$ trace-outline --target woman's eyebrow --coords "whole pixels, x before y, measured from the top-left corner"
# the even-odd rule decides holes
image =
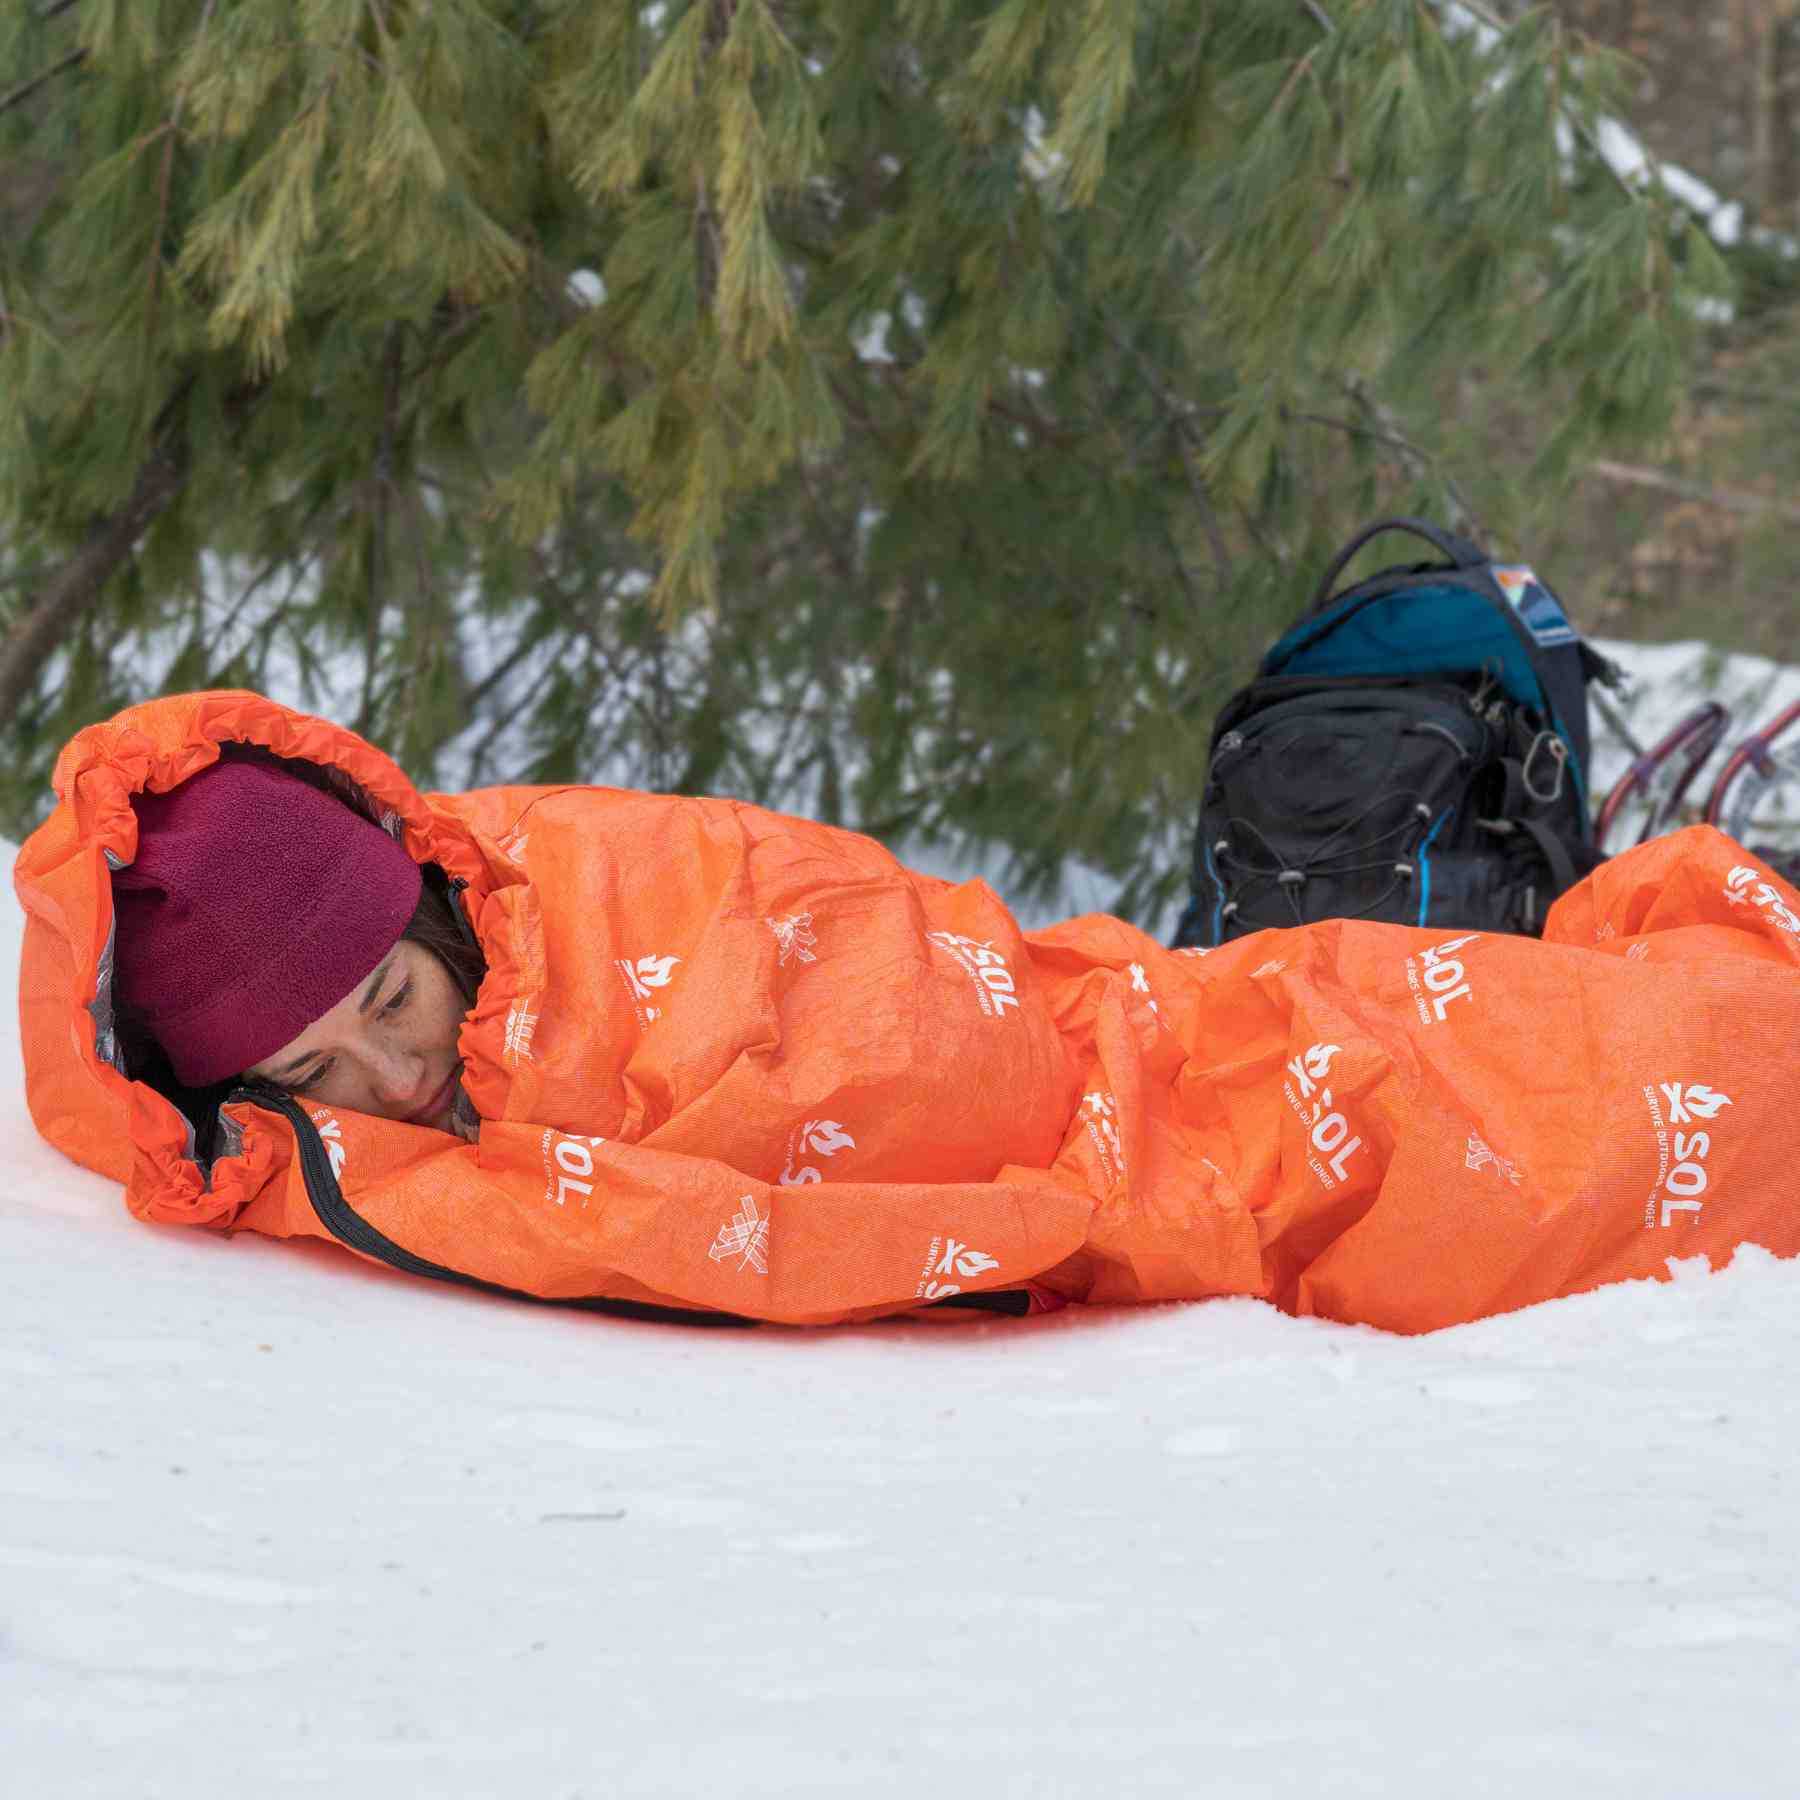
[[[391,951],[376,969],[365,988],[358,1007],[359,1015],[366,1015],[374,1004],[384,980],[393,962],[396,951]]]

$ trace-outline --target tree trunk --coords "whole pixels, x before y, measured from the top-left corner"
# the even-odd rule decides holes
[[[1772,214],[1776,190],[1776,129],[1779,100],[1777,53],[1780,20],[1771,9],[1755,18],[1750,72],[1751,106],[1750,184],[1757,217],[1765,222]]]
[[[38,596],[0,642],[0,721],[12,719],[31,691],[47,661],[99,599],[109,579],[129,557],[144,532],[178,496],[187,478],[189,462],[183,432],[173,427],[160,433],[123,504],[97,521],[83,544],[43,583]],[[178,414],[186,383],[163,415]]]

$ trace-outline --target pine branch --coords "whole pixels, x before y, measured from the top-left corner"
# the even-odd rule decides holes
[[[534,634],[527,628],[514,648],[467,693],[466,709],[471,718],[478,716],[489,697],[523,661],[545,642],[549,634]],[[536,696],[528,696],[526,703],[534,701]]]
[[[163,153],[158,182],[158,217],[149,241],[149,276],[146,300],[146,342],[154,344],[160,307],[163,272],[162,248],[171,214],[173,168],[181,116],[187,97],[185,84],[176,94],[164,132]],[[207,0],[195,34],[196,38],[204,37],[210,26],[216,0]]]
[[[234,601],[220,626],[210,634],[217,645],[227,645],[244,612],[264,587],[289,565],[290,560],[285,548],[265,562],[261,569],[245,586]],[[311,556],[302,559],[300,569],[310,566]],[[261,623],[261,629],[268,630],[271,622],[266,618]],[[284,600],[283,607],[277,609],[277,617],[286,605]]]
[[[14,625],[0,649],[0,718],[14,718],[53,653],[94,608],[110,579],[130,556],[142,535],[175,500],[186,483],[190,464],[182,421],[187,397],[194,380],[186,377],[163,408],[151,448],[124,503],[94,524],[83,544],[44,583],[35,604]]]
[[[1639,202],[1643,197],[1605,157],[1591,129],[1577,116],[1558,101],[1556,109],[1569,127],[1627,198]],[[1455,0],[1456,4],[1479,22],[1503,37],[1512,27],[1512,23],[1498,15],[1478,0]],[[1659,166],[1646,145],[1640,144],[1649,171],[1654,175],[1657,187],[1662,185]]]
[[[526,683],[511,706],[503,709],[497,714],[470,756],[468,767],[468,779],[472,785],[479,785],[495,746],[503,735],[519,722],[520,718],[535,708],[539,697],[533,683]],[[508,673],[522,655],[540,647],[546,638],[530,638],[503,666]]]
[[[66,71],[84,62],[87,56],[87,49],[83,47],[71,52],[35,76],[31,77],[0,97],[0,113],[4,113],[27,99],[39,89]]]
[[[1472,506],[1453,477],[1439,468],[1438,459],[1406,436],[1389,409],[1374,397],[1360,377],[1350,376],[1339,384],[1368,421],[1367,425],[1309,413],[1293,413],[1292,418],[1368,438],[1392,449],[1415,480],[1439,480],[1451,505],[1451,526],[1459,532],[1479,536],[1479,529]]]

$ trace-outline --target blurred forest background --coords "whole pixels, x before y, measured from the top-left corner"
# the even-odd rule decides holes
[[[423,785],[594,779],[756,798],[917,844],[989,845],[1026,890],[1077,854],[1117,882],[1116,910],[1148,917],[1179,883],[1212,711],[1307,596],[1334,544],[1379,510],[1424,510],[1538,565],[1588,630],[1794,656],[1800,505],[1785,479],[1800,442],[1800,0],[1733,0],[1695,12],[1650,0],[854,0],[19,0],[0,20],[0,831],[17,836],[45,811],[55,749],[80,724],[164,689],[248,684],[349,722],[391,748]]]

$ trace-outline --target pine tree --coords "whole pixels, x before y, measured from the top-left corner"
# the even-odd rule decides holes
[[[637,7],[539,0],[36,0],[0,21],[0,725],[16,756],[0,819],[28,824],[57,744],[76,725],[145,692],[245,682],[329,709],[391,746],[423,781],[605,778],[767,799],[897,837],[964,836],[1005,846],[1027,885],[1076,851],[1118,875],[1122,910],[1149,909],[1175,882],[1211,709],[1347,527],[1379,506],[1410,505],[1478,531],[1526,524],[1589,447],[1641,439],[1666,419],[1698,297],[1720,290],[1719,263],[1655,184],[1614,180],[1589,148],[1618,84],[1612,60],[1540,13],[1507,25],[1425,0],[685,0]],[[1470,455],[1476,429],[1523,394],[1530,427],[1509,463]]]

